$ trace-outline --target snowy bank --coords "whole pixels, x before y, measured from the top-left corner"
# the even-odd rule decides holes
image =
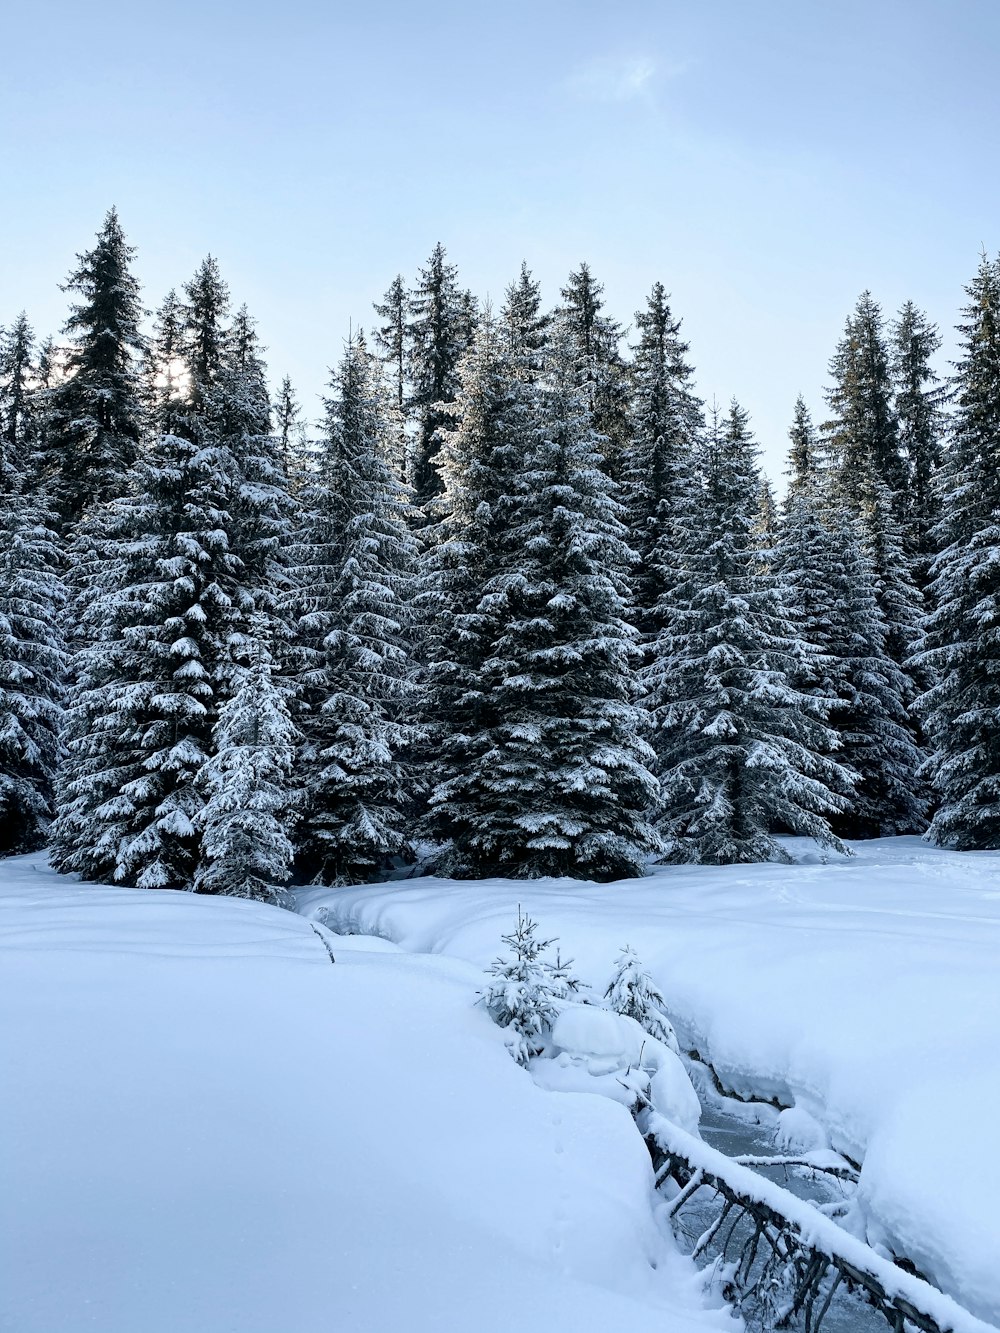
[[[939,1285],[980,1317],[1000,1322],[1000,1160],[995,1151],[994,1115],[1000,1092],[1000,855],[944,853],[910,837],[854,844],[857,856],[824,863],[805,843],[788,843],[801,858],[797,865],[662,868],[647,879],[599,885],[567,880],[462,882],[428,879],[346,890],[302,890],[299,910],[337,930],[383,935],[409,950],[451,955],[483,968],[521,905],[575,962],[575,970],[597,988],[606,985],[616,951],[626,942],[636,948],[665,995],[683,1044],[709,1058],[727,1086],[795,1105],[824,1125],[832,1146],[864,1161],[860,1196],[869,1216],[870,1235],[913,1259]]]
[[[606,1099],[545,1092],[509,1059],[501,1033],[473,1003],[479,972],[456,960],[405,955],[378,940],[333,941],[336,965],[309,923],[287,912],[241,901],[79,885],[51,874],[40,857],[0,862],[0,1059],[9,1093],[3,1100],[0,1196],[0,1327],[13,1333],[223,1333],[314,1333],[449,1329],[541,1333],[655,1323],[682,1332],[733,1327],[726,1313],[702,1309],[698,1277],[653,1221],[650,1160],[626,1110]]]

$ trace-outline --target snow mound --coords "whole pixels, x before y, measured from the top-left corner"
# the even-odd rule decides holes
[[[272,907],[180,893],[106,889],[57,878],[36,858],[0,861],[0,1062],[7,1094],[0,1101],[0,1328],[15,1333],[222,1333],[387,1333],[474,1329],[485,1333],[605,1333],[610,1328],[666,1326],[679,1333],[722,1333],[732,1320],[703,1308],[696,1275],[654,1220],[649,1156],[626,1110],[600,1098],[556,1097],[541,1090],[508,1058],[500,1031],[473,1002],[476,971],[453,960],[347,948],[335,965],[307,921]]]
[[[520,905],[574,958],[577,974],[601,994],[622,939],[633,941],[665,1001],[682,1046],[708,1059],[728,1089],[803,1109],[824,1127],[830,1148],[863,1163],[862,1184],[869,1227],[980,1316],[1000,1324],[1000,1221],[993,1113],[1000,1100],[1000,853],[955,853],[906,837],[852,843],[855,856],[819,858],[804,840],[784,840],[797,864],[661,867],[644,879],[604,885],[561,880],[467,882],[433,879],[313,893],[302,905],[307,914],[326,908],[335,922],[389,936],[409,950],[451,955],[485,969]],[[789,1134],[806,1133],[806,1121],[792,1116]]]
[[[790,1151],[813,1152],[829,1148],[828,1135],[821,1123],[804,1107],[797,1105],[780,1111],[775,1131],[775,1144],[780,1149]]]
[[[638,1093],[649,1099],[658,1112],[691,1132],[696,1132],[701,1110],[699,1100],[679,1057],[663,1043],[647,1034],[636,1021],[595,1005],[567,1004],[554,1023],[550,1041],[554,1059],[539,1058],[531,1063],[531,1071],[537,1082],[550,1090],[595,1092],[632,1106]]]

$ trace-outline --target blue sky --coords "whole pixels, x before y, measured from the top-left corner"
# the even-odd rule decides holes
[[[771,473],[780,474],[794,396],[801,390],[820,416],[827,361],[856,295],[867,286],[890,312],[910,296],[941,324],[948,337],[981,248],[1000,249],[1000,4],[995,0],[685,0],[468,3],[198,1],[37,0],[5,8],[0,110],[0,323],[24,307],[41,333],[56,330],[66,309],[58,284],[113,202],[134,244],[148,305],[188,277],[206,251],[217,255],[234,292],[257,316],[274,377],[290,372],[311,414],[349,323],[370,323],[371,305],[398,270],[410,277],[439,238],[467,284],[497,300],[525,257],[553,302],[568,271],[585,258],[604,285],[610,311],[628,323],[654,280],[663,280],[684,323],[703,396],[738,397],[751,413]]]

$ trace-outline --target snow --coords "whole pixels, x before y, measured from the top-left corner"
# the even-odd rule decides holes
[[[567,1004],[554,1020],[546,1054],[529,1062],[534,1081],[546,1089],[568,1092],[598,1093],[631,1108],[638,1094],[651,1103],[657,1112],[696,1134],[701,1110],[699,1099],[677,1054],[644,1031],[635,1020],[593,1005]]]
[[[378,934],[414,952],[448,954],[484,968],[521,908],[535,917],[598,995],[604,992],[619,948],[632,944],[663,993],[683,1047],[709,1058],[726,1085],[746,1095],[773,1097],[801,1112],[788,1127],[790,1139],[806,1133],[811,1116],[832,1148],[862,1162],[860,1194],[871,1236],[910,1256],[927,1275],[980,1317],[1000,1322],[1000,1158],[995,1150],[995,1113],[1000,1100],[1000,854],[944,852],[909,837],[852,844],[855,857],[823,859],[809,843],[785,840],[798,864],[661,868],[645,879],[602,885],[565,880],[459,882],[427,879],[341,890],[309,889],[297,893],[300,910],[341,930]]]
[[[543,1091],[509,1058],[500,1031],[475,1002],[480,970],[456,959],[405,954],[381,938],[331,940],[300,917],[265,904],[171,892],[89,887],[54,875],[39,856],[0,861],[0,1062],[7,1090],[0,1113],[0,1253],[4,1255],[0,1327],[13,1333],[222,1333],[477,1329],[477,1333],[605,1331],[639,1323],[690,1333],[733,1327],[725,1311],[704,1309],[699,1279],[655,1219],[649,1157],[626,1109],[605,1098]]]

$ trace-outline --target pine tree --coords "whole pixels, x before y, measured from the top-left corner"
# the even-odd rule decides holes
[[[627,448],[629,436],[629,393],[628,372],[619,348],[624,332],[619,324],[604,313],[603,286],[594,279],[587,264],[582,262],[578,269],[571,273],[561,293],[563,302],[557,313],[557,318],[572,340],[577,361],[578,384],[584,388],[595,431],[605,437],[603,452],[606,468],[616,476],[622,452]]]
[[[308,710],[301,721],[305,739],[301,765],[308,793],[299,858],[306,873],[323,883],[362,883],[384,873],[393,857],[408,855],[409,778],[407,752],[415,736],[407,717],[414,705],[408,602],[417,551],[407,528],[407,494],[393,476],[385,456],[387,430],[384,392],[376,364],[360,335],[349,342],[332,384],[316,481],[303,497],[307,512],[296,572],[303,602],[297,630],[303,647],[302,691]]]
[[[185,347],[184,340],[185,313],[175,291],[171,288],[156,314],[154,333],[146,349],[145,392],[150,422],[162,431],[172,432],[180,421],[184,406]]]
[[[49,391],[46,414],[44,472],[52,502],[64,527],[72,527],[92,502],[106,503],[125,492],[130,471],[139,453],[142,432],[141,369],[144,341],[139,328],[142,312],[138,283],[131,271],[134,249],[127,242],[114,209],[110,210],[98,235],[94,248],[78,257],[78,263],[63,290],[78,293],[81,299],[72,307],[63,332],[70,340],[63,378]]]
[[[399,479],[406,482],[408,478],[409,450],[408,422],[409,418],[409,397],[408,372],[411,351],[410,300],[402,275],[397,275],[386,292],[381,303],[375,303],[374,310],[383,322],[375,329],[375,342],[382,359],[391,389],[388,412],[391,437],[393,441],[390,460]]]
[[[791,499],[801,490],[811,491],[825,472],[827,461],[819,437],[804,399],[800,394],[795,403],[793,424],[790,433],[791,444],[789,458],[787,499]]]
[[[221,709],[239,686],[252,640],[251,626],[263,615],[271,632],[277,595],[272,583],[279,490],[270,477],[266,395],[248,320],[240,316],[231,338],[224,323],[228,296],[214,261],[208,260],[185,290],[182,372],[161,387],[157,436],[135,469],[135,486],[128,496],[92,512],[81,526],[71,554],[80,572],[75,611],[81,642],[74,656],[75,685],[53,842],[55,864],[89,879],[108,879],[144,887],[189,887],[199,866],[204,796],[201,773],[213,750],[213,732]],[[162,354],[174,335],[173,303],[166,306],[159,321]]]
[[[276,434],[280,467],[292,494],[298,494],[307,481],[309,469],[308,447],[306,441],[306,430],[302,415],[302,411],[289,376],[285,374],[279,388],[274,410]]]
[[[907,466],[900,447],[898,421],[894,408],[890,357],[880,308],[867,290],[861,295],[829,366],[834,382],[827,396],[832,415],[826,426],[830,446],[838,471],[838,484],[853,513],[859,517],[866,501],[862,490],[870,474],[887,487],[896,516],[902,518],[908,481]]]
[[[281,904],[285,898],[281,888],[290,878],[293,851],[288,832],[295,801],[292,780],[296,736],[284,695],[272,678],[273,665],[264,639],[254,639],[248,654],[248,665],[237,667],[233,692],[220,709],[212,737],[212,754],[199,773],[199,782],[207,800],[198,817],[202,843],[202,857],[193,883],[197,892],[234,896]]]
[[[280,439],[271,432],[271,411],[262,352],[252,319],[244,305],[237,312],[223,342],[216,381],[207,401],[208,438],[226,452],[233,481],[230,548],[241,562],[243,593],[252,609],[243,611],[246,625],[254,618],[264,617],[269,642],[276,643],[287,635],[284,613],[289,587],[289,547],[297,510],[291,497]]]
[[[580,380],[577,347],[564,328],[549,344],[545,377],[534,389],[520,471],[504,514],[500,545],[506,556],[486,586],[483,603],[496,618],[495,636],[482,670],[482,688],[492,713],[481,735],[489,743],[468,762],[462,798],[478,817],[456,833],[453,853],[464,874],[527,877],[564,874],[607,880],[640,873],[646,856],[659,846],[645,815],[655,796],[655,783],[646,766],[652,755],[641,736],[646,721],[637,701],[635,633],[623,619],[629,595],[627,573],[630,557],[611,484],[603,471]]]
[[[906,514],[909,544],[913,552],[915,581],[921,590],[926,587],[934,551],[932,532],[941,519],[941,502],[935,480],[942,461],[945,389],[940,384],[930,362],[942,343],[937,328],[912,302],[906,301],[892,329],[892,367],[900,446],[908,460],[908,480]]]
[[[757,527],[762,550],[767,551],[772,549],[777,538],[778,528],[778,510],[772,485],[768,476],[761,476],[758,493],[758,512]]]
[[[673,317],[662,282],[654,284],[645,310],[635,313],[639,339],[634,349],[631,437],[621,468],[630,544],[636,555],[633,576],[634,618],[647,644],[664,631],[670,619],[672,592],[678,580],[678,555],[686,546],[695,486],[695,449],[702,426],[702,405],[693,392],[693,371],[687,360],[688,344],[680,339],[680,320]]]
[[[1000,279],[1000,260],[984,256],[967,293],[969,299],[959,329],[962,351],[956,366],[953,433],[940,481],[945,513],[933,536],[941,551],[931,568],[930,594],[934,610],[927,620],[927,647],[917,662],[935,681],[917,703],[933,748],[927,770],[941,801],[927,836],[940,845],[964,849],[1000,847],[1000,598],[1000,571],[995,554],[1000,543]]]
[[[508,508],[523,465],[530,397],[527,385],[537,359],[537,350],[525,346],[520,354],[512,353],[503,331],[487,311],[470,352],[462,359],[454,429],[445,433],[438,464],[445,488],[438,505],[438,521],[424,531],[425,551],[417,601],[422,623],[425,678],[423,709],[428,738],[427,774],[431,795],[423,826],[426,837],[442,846],[452,844],[446,867],[459,873],[476,873],[474,864],[465,862],[464,850],[481,821],[479,767],[489,745],[489,729],[496,720],[495,702],[483,680],[483,668],[499,630],[497,612],[484,598],[499,565],[511,557],[506,547]]]
[[[32,445],[32,405],[34,372],[33,363],[34,335],[25,313],[21,312],[9,330],[0,330],[0,488],[5,488],[13,475],[27,480],[31,460],[29,456]]]
[[[551,319],[542,309],[540,285],[533,277],[526,263],[522,262],[519,278],[505,290],[505,301],[501,314],[501,320],[506,330],[508,355],[521,367],[523,373],[530,378],[536,376],[542,368],[544,348]]]
[[[679,1051],[676,1035],[666,1012],[666,1001],[632,947],[624,946],[616,961],[614,974],[604,995],[605,1001],[614,1012],[634,1020],[653,1038],[662,1042],[675,1052]]]
[[[816,464],[816,438],[799,400],[791,433],[790,484],[773,567],[787,615],[797,636],[816,651],[802,655],[791,682],[801,691],[834,701],[828,721],[839,737],[838,763],[854,775],[849,809],[830,817],[834,831],[844,837],[870,837],[921,830],[924,826],[924,801],[917,771],[921,760],[904,702],[909,683],[886,650],[886,624],[877,600],[877,583],[872,565],[863,548],[859,523],[830,497],[830,479]]]
[[[30,479],[31,416],[30,412],[32,333],[23,313],[0,342],[0,855],[34,850],[43,845],[53,810],[53,787],[58,756],[65,657],[61,629],[64,596],[60,578],[60,552],[44,497],[36,495]]]
[[[663,794],[662,825],[674,861],[725,863],[789,858],[773,834],[784,831],[810,836],[824,846],[840,847],[828,819],[846,809],[851,776],[829,756],[838,741],[825,720],[833,701],[796,688],[794,680],[809,646],[797,640],[772,577],[768,574],[756,534],[758,481],[756,447],[745,412],[734,403],[723,426],[715,416],[707,436],[703,466],[706,480],[697,541],[692,547],[689,576],[678,594],[683,630],[672,640],[673,653],[659,664],[662,674],[674,677],[674,696],[662,713],[658,743]]]
[[[539,939],[536,934],[539,925],[519,909],[516,929],[500,938],[510,951],[507,956],[498,957],[487,971],[491,979],[480,999],[497,1025],[506,1029],[505,1040],[512,1056],[519,1064],[524,1065],[544,1050],[545,1039],[559,1013],[560,999],[553,987],[553,969],[544,956],[555,941]]]
[[[144,887],[189,887],[200,859],[199,826],[204,799],[198,777],[209,755],[219,687],[234,677],[230,645],[241,629],[241,566],[229,549],[231,478],[220,455],[177,434],[161,434],[136,468],[136,493],[96,513],[83,524],[70,554],[84,569],[75,612],[81,642],[72,660],[75,686],[67,717],[67,756],[62,775],[59,812],[53,831],[53,858],[57,868],[94,880],[112,880]]]
[[[469,343],[470,310],[466,295],[458,288],[456,267],[447,263],[444,247],[439,243],[434,248],[426,266],[420,271],[416,287],[410,297],[409,347],[411,394],[410,404],[416,419],[416,435],[410,478],[416,504],[425,506],[440,493],[442,486],[435,464],[441,441],[441,432],[451,424],[447,406],[454,402],[458,387],[457,366]]]
[[[838,498],[861,524],[866,551],[872,562],[878,582],[879,603],[885,618],[888,652],[901,669],[919,651],[922,599],[914,581],[905,528],[909,487],[907,461],[900,450],[899,425],[894,408],[889,356],[880,308],[867,291],[862,295],[830,366],[835,382],[827,397],[834,416],[826,425],[836,476]],[[905,695],[908,705],[916,694],[916,686],[910,681]]]

